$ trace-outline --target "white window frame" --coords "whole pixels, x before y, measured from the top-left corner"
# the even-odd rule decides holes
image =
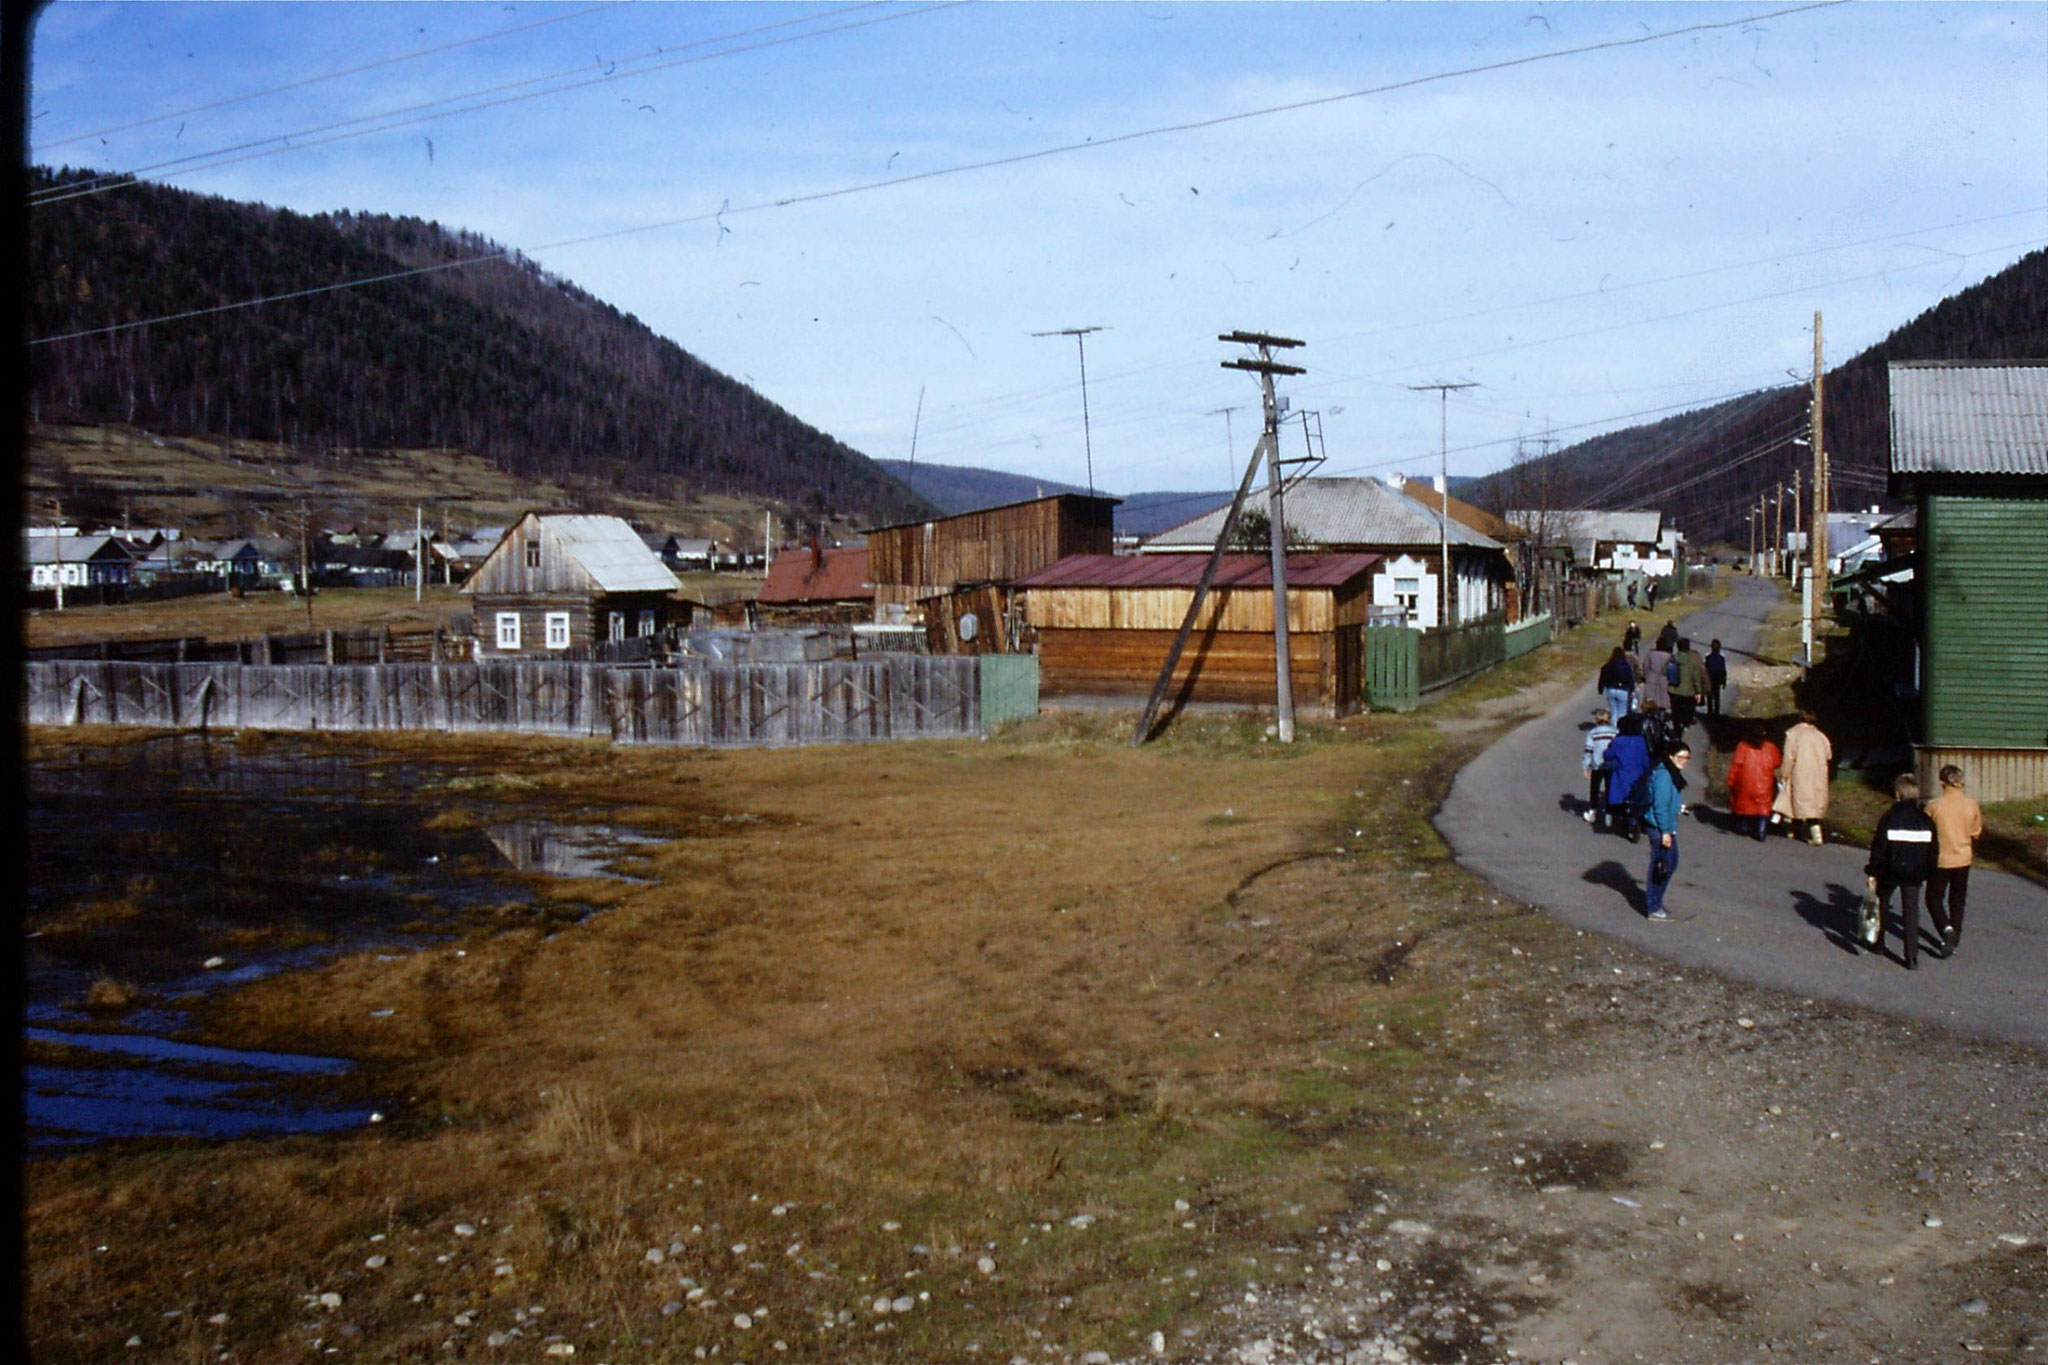
[[[563,650],[569,648],[571,643],[570,613],[565,611],[545,613],[545,639],[546,647],[551,650]]]
[[[638,619],[638,636],[643,637],[650,637],[655,633],[656,625],[656,613],[654,609],[648,608],[639,610]]]
[[[627,612],[619,610],[609,611],[608,634],[609,640],[614,643],[622,642],[626,639],[627,623]]]
[[[521,649],[521,625],[520,612],[497,612],[495,619],[497,648],[501,651],[515,651]]]

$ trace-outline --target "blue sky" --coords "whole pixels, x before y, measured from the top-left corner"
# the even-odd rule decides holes
[[[1842,360],[1942,298],[2048,243],[2048,11],[2037,5],[1840,5],[1548,60],[1543,54],[1769,14],[1773,5],[966,4],[962,5],[63,4],[42,15],[34,54],[33,145],[38,161],[144,173],[183,188],[313,211],[347,208],[431,218],[514,246],[871,456],[907,456],[922,389],[917,458],[1086,481],[1076,345],[1030,333],[1093,324],[1087,352],[1095,483],[1113,491],[1219,485],[1234,474],[1221,408],[1230,406],[1240,464],[1254,434],[1257,390],[1216,334],[1241,327],[1303,338],[1290,401],[1321,416],[1331,472],[1435,469],[1438,401],[1407,384],[1476,380],[1449,404],[1453,474],[1489,471],[1550,428],[1567,440],[1764,384],[1810,364],[1812,312],[1825,311],[1829,359]],[[1440,75],[1402,90],[1329,98]]]

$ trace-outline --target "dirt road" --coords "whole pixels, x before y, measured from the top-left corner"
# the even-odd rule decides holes
[[[1471,1003],[1495,1038],[1490,1065],[1413,1097],[1417,1127],[1441,1138],[1457,1169],[1425,1188],[1365,1184],[1351,1220],[1292,1250],[1321,1269],[1313,1289],[1267,1297],[1253,1265],[1212,1359],[1238,1361],[1650,1363],[2048,1361],[2048,990],[2048,894],[2015,878],[1983,877],[1962,953],[1908,976],[1896,961],[1843,951],[1830,932],[1861,880],[1859,850],[1754,843],[1689,820],[1673,926],[1640,918],[1641,847],[1598,838],[1562,805],[1578,792],[1578,728],[1594,702],[1587,686],[1525,724],[1463,769],[1437,823],[1464,865],[1557,924],[1510,940],[1476,937],[1466,951],[1490,956],[1502,990]],[[1764,595],[1741,583],[1725,605],[1690,622],[1695,631],[1750,646]]]
[[[1780,837],[1758,843],[1732,830],[1705,798],[1704,765],[1695,762],[1680,839],[1681,866],[1669,897],[1673,923],[1649,922],[1641,912],[1647,846],[1596,833],[1575,816],[1585,794],[1577,759],[1596,698],[1590,677],[1583,689],[1490,748],[1461,772],[1436,822],[1462,864],[1505,891],[1579,927],[1622,940],[1668,960],[1819,999],[1864,1007],[1969,1033],[2048,1048],[2048,890],[2020,878],[1980,866],[1972,872],[1965,940],[1953,961],[1923,959],[1917,974],[1902,969],[1896,931],[1886,937],[1890,953],[1871,953],[1856,946],[1852,925],[1863,890],[1866,850],[1843,845],[1817,849]],[[1696,642],[1719,637],[1739,669],[1754,649],[1764,613],[1778,599],[1769,584],[1739,577],[1727,601],[1679,622]]]

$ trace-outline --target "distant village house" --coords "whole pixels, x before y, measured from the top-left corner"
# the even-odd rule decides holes
[[[615,516],[529,512],[512,525],[461,588],[472,596],[479,658],[543,657],[654,634],[683,619],[687,608],[675,598],[681,584],[625,521]]]

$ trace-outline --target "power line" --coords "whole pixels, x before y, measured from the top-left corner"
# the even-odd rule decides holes
[[[131,184],[154,171],[180,176],[346,140],[582,88],[618,79],[616,64],[601,74],[589,75],[583,66],[408,106],[160,162],[133,171],[104,175],[30,196],[37,206],[99,194]],[[772,48],[957,7],[969,0],[944,0],[937,4],[712,52],[642,66],[626,74],[639,75]],[[875,7],[883,0],[872,0],[819,16],[807,16],[684,43],[682,49],[697,48]],[[484,97],[551,81],[564,83],[494,99]],[[622,62],[644,62],[673,49],[658,48]],[[480,102],[449,108],[465,100]]]
[[[624,6],[631,0],[614,1],[420,49],[259,90],[233,96],[39,144],[31,152],[39,157],[44,151],[170,121],[346,77],[568,21]]]
[[[1070,143],[1015,154],[764,201],[630,227],[544,245],[530,251],[557,249],[772,209],[815,203],[931,180],[1032,162],[1070,153],[1096,150],[1149,138],[1212,128],[1269,116],[1325,106],[1459,78],[1609,50],[1639,46],[1667,39],[1749,25],[1760,21],[1839,6],[1848,0],[1818,0],[1730,20],[1702,23],[1459,68],[1322,97]],[[508,257],[514,253],[509,249],[406,272],[395,272],[150,319],[139,320],[32,340],[31,345],[111,333],[317,294]],[[949,8],[961,0],[932,8]]]

